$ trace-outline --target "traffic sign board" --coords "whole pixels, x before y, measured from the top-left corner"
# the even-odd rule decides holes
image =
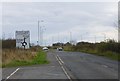
[[[30,32],[28,31],[16,31],[15,35],[16,37],[16,47],[19,48],[29,49],[30,45]]]

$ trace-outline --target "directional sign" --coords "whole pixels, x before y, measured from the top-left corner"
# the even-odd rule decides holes
[[[16,37],[16,47],[19,48],[29,49],[30,45],[30,32],[28,31],[16,31],[15,35]]]

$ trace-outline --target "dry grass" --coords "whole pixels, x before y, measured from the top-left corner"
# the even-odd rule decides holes
[[[25,61],[30,62],[33,58],[34,60],[35,55],[36,57],[36,52],[34,52],[30,50],[14,49],[3,49],[2,52],[2,65],[6,65],[12,62],[13,61]]]

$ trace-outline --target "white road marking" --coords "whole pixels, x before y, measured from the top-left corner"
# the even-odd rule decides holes
[[[59,60],[57,56],[56,58],[60,65],[62,65],[62,64]]]
[[[8,79],[17,72],[20,68],[18,68],[8,76],[5,81]]]
[[[61,67],[68,78],[69,79],[71,80],[70,76],[68,74],[64,68],[63,66]]]
[[[106,65],[101,65],[104,67],[108,68],[108,66]]]
[[[59,63],[60,64],[63,71],[69,80],[72,81],[72,80],[65,69],[62,64],[64,63],[58,55],[57,54],[56,58]]]
[[[60,57],[58,55],[59,60],[64,64],[64,63]]]

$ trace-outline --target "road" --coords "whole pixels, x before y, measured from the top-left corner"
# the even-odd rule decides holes
[[[64,63],[64,64],[71,73],[78,79],[118,79],[118,63],[119,62],[115,61],[105,58],[102,57],[89,54],[77,52],[55,52],[61,59]]]
[[[107,81],[107,79],[109,79],[108,81],[117,81],[111,79],[118,79],[118,62],[105,58],[88,54],[77,52],[69,52],[59,51],[55,51],[53,52],[48,52],[47,57],[50,62],[51,60],[51,63],[50,64],[40,65],[27,66],[11,68],[3,68],[3,81],[9,81],[9,79],[12,79],[11,81],[13,81],[13,79],[61,79],[65,80],[66,79],[70,80],[73,79],[83,79],[83,81],[86,79],[90,80],[91,79],[106,79],[103,81]],[[34,81],[36,80],[32,80]]]
[[[19,81],[21,81],[25,80],[26,81],[26,79],[30,79],[28,81],[31,79],[33,79],[33,80],[36,79],[35,81],[38,79],[38,80],[39,81],[39,79],[68,79],[68,78],[65,74],[56,58],[55,59],[55,55],[51,52],[50,51],[47,55],[47,57],[50,62],[50,64],[40,65],[26,66],[21,67],[9,68],[3,68],[2,73],[2,75],[3,81],[15,81],[12,79],[23,79]]]

